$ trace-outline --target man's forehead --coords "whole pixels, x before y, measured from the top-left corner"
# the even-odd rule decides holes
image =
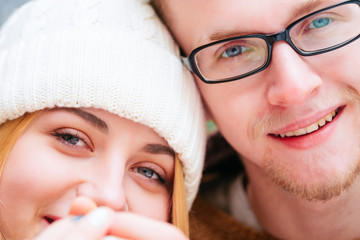
[[[315,10],[322,6],[330,5],[345,1],[343,0],[295,0],[297,1],[281,0],[229,0],[225,1],[221,0],[181,0],[181,2],[170,0],[153,0],[157,8],[161,8],[163,14],[168,15],[178,12],[186,13],[188,11],[181,11],[181,8],[188,9],[195,9],[198,13],[197,18],[201,18],[203,13],[207,11],[211,11],[215,14],[223,13],[220,15],[226,16],[227,10],[231,9],[241,14],[245,11],[250,11],[254,17],[255,17],[265,13],[262,11],[282,12],[286,11],[292,16],[299,16],[307,14],[307,13]],[[198,12],[198,8],[202,8],[202,11]],[[283,7],[287,5],[287,9]]]
[[[280,29],[276,30],[277,26],[275,24],[276,22],[280,24],[282,28],[285,28],[288,24],[312,12],[343,1],[339,0],[306,0],[289,2],[288,0],[277,0],[265,3],[268,7],[261,8],[267,13],[265,15],[260,8],[254,8],[256,2],[260,3],[267,0],[250,0],[255,2],[250,3],[246,0],[238,0],[238,4],[234,8],[239,8],[239,11],[233,11],[240,15],[245,10],[244,16],[239,16],[236,18],[241,20],[240,21],[229,24],[222,25],[220,20],[218,25],[214,24],[209,33],[202,36],[198,43],[201,45],[210,42],[246,34],[261,33],[269,34],[282,30]],[[269,12],[269,7],[274,6],[276,11]],[[265,26],[269,26],[268,30],[261,30],[267,28]],[[240,2],[244,2],[244,6],[240,4]],[[257,9],[250,13],[251,9]],[[242,6],[243,6],[245,8],[241,10]],[[228,16],[232,16],[230,12]],[[193,0],[196,1],[203,1],[201,0]]]
[[[180,44],[187,54],[195,48],[214,41],[236,36],[256,33],[271,34],[282,30],[292,22],[309,13],[334,4],[344,0],[250,0],[183,0],[179,1],[173,0],[155,0],[161,2],[163,13],[167,24]]]
[[[294,6],[296,7],[292,10],[292,15],[298,18],[311,12],[323,7],[331,5],[342,1],[328,0],[309,0]]]

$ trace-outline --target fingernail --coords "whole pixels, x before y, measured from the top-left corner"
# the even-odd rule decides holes
[[[99,226],[103,225],[108,221],[109,215],[109,210],[105,208],[98,208],[93,211],[89,213],[87,217],[90,224],[91,224],[94,226]]]
[[[77,222],[84,217],[82,216],[84,215],[78,215],[71,218],[71,219],[73,222]]]

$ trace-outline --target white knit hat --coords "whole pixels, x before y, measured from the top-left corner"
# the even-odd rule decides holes
[[[192,76],[180,63],[178,48],[165,28],[155,14],[148,1],[142,0],[36,0],[26,4],[14,13],[0,31],[0,124],[19,117],[26,113],[48,108],[61,107],[72,107],[99,108],[140,123],[149,126],[165,139],[178,155],[184,167],[188,208],[190,207],[196,195],[202,172],[206,134],[204,116],[201,101]]]

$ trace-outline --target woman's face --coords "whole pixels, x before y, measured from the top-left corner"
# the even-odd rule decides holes
[[[53,221],[67,216],[72,200],[78,196],[85,196],[91,198],[100,206],[108,206],[117,211],[130,211],[159,220],[168,221],[172,184],[174,172],[174,153],[165,140],[148,127],[117,116],[102,110],[88,109],[61,109],[43,111],[18,140],[11,151],[2,174],[0,185],[0,223],[4,235],[10,239],[15,240],[33,236],[46,227]]]

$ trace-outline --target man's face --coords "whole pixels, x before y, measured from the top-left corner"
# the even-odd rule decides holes
[[[328,53],[309,57],[301,57],[284,41],[276,42],[273,47],[271,63],[267,69],[249,77],[236,81],[217,84],[205,84],[197,78],[198,86],[210,114],[227,140],[242,156],[249,175],[269,177],[285,189],[307,199],[319,199],[328,200],[350,186],[359,169],[360,123],[360,110],[359,99],[360,83],[359,79],[360,73],[360,39],[346,46]],[[184,0],[180,1],[166,1],[165,13],[171,30],[187,55],[195,48],[214,41],[231,37],[255,33],[271,34],[282,31],[291,23],[303,16],[341,1],[324,0],[320,1],[300,0],[296,1],[280,0],[227,0]]]

